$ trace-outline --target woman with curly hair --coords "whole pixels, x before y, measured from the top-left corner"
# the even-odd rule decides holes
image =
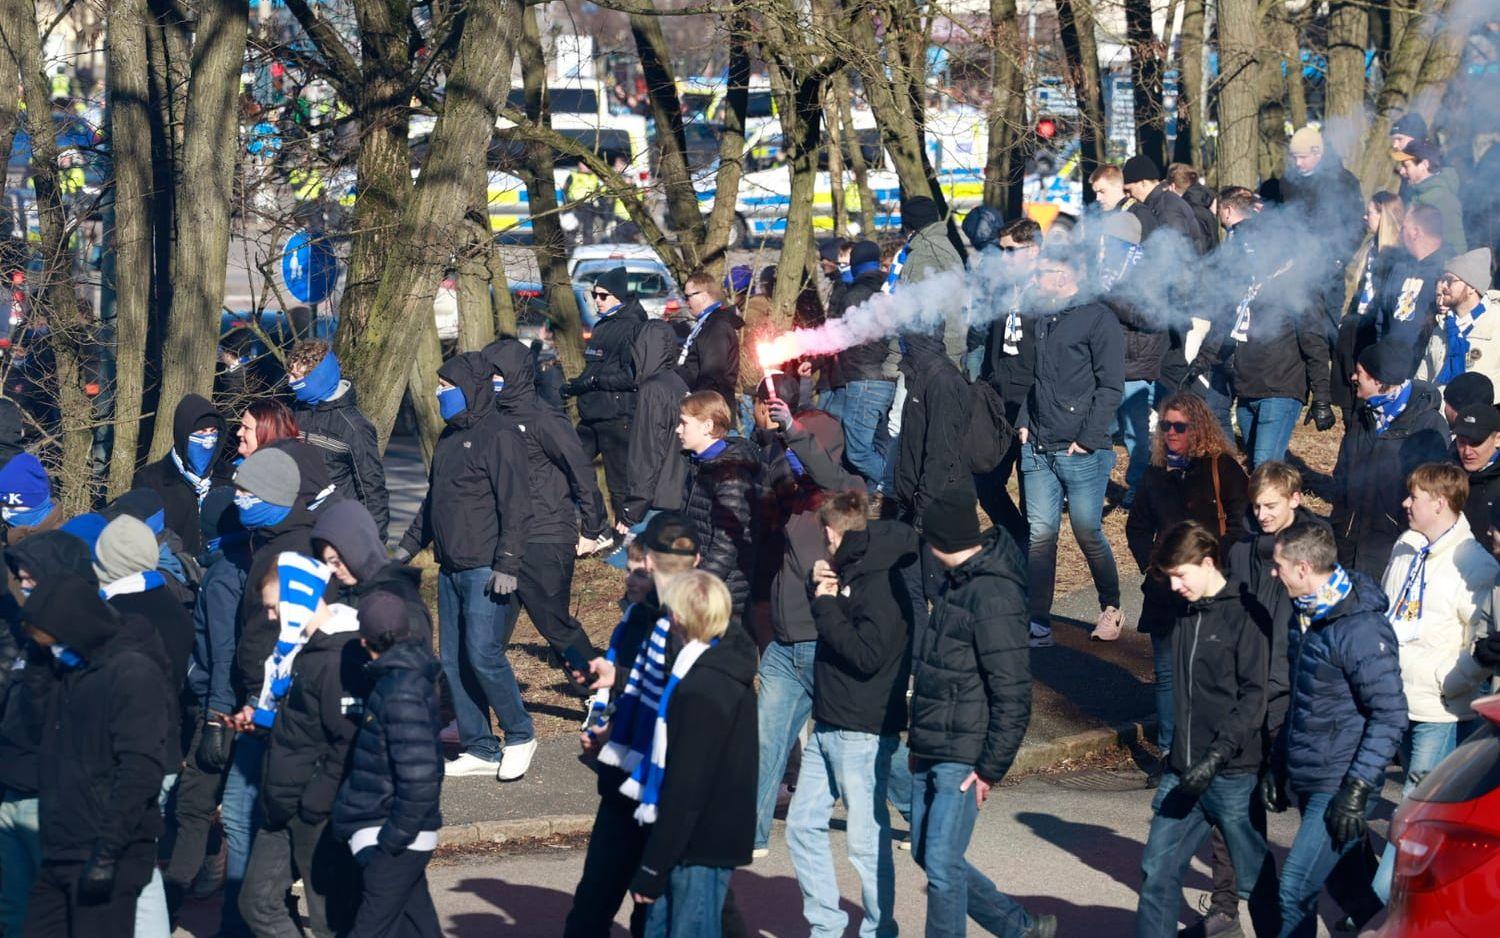
[[[1181,601],[1165,582],[1150,572],[1152,553],[1163,534],[1181,521],[1195,520],[1217,535],[1221,547],[1220,570],[1231,546],[1242,537],[1248,501],[1248,478],[1204,399],[1192,393],[1177,393],[1164,400],[1152,442],[1151,463],[1142,479],[1126,525],[1127,545],[1145,578],[1142,584],[1143,606],[1137,629],[1151,635],[1155,668],[1155,687],[1159,746],[1169,751],[1173,733],[1171,626],[1181,611]]]

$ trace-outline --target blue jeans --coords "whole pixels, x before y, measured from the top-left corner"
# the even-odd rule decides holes
[[[269,737],[256,734],[239,734],[236,738],[221,800],[220,816],[226,845],[226,867],[220,931],[232,935],[249,934],[248,929],[239,913],[238,899],[250,856],[254,834],[261,822],[259,789]]]
[[[887,474],[886,452],[879,446],[886,435],[887,420],[896,392],[895,382],[886,380],[861,380],[849,382],[842,390],[840,421],[844,429],[846,462],[863,477],[870,492],[874,492]]]
[[[772,641],[764,650],[759,667],[760,682],[758,700],[759,757],[757,795],[757,815],[754,848],[761,849],[768,845],[778,795],[791,747],[811,713],[814,684],[814,663],[817,641],[786,643]]]
[[[1458,723],[1410,722],[1402,738],[1400,746],[1400,760],[1406,771],[1402,794],[1407,795],[1419,784],[1424,776],[1434,768],[1457,747]],[[1396,853],[1394,841],[1388,841],[1382,855],[1372,887],[1382,902],[1389,903]]]
[[[1154,633],[1150,635],[1153,653],[1155,709],[1158,721],[1157,744],[1162,749],[1164,760],[1170,751],[1174,735],[1175,711],[1173,695],[1174,660],[1171,632],[1159,635]]]
[[[1279,901],[1282,919],[1280,938],[1312,938],[1316,935],[1318,901],[1325,882],[1341,858],[1360,846],[1360,839],[1351,840],[1341,847],[1334,845],[1325,820],[1325,811],[1335,795],[1331,791],[1296,796],[1302,820],[1282,868]],[[1369,800],[1367,815],[1374,810],[1376,800]]]
[[[20,936],[26,916],[29,895],[41,866],[41,848],[39,834],[38,798],[7,793],[0,805],[0,934]]]
[[[1153,399],[1154,383],[1146,380],[1125,380],[1122,400],[1116,412],[1116,420],[1128,457],[1126,485],[1131,498],[1150,462],[1150,421]]]
[[[1048,627],[1054,590],[1057,545],[1064,499],[1066,495],[1071,528],[1088,564],[1101,608],[1120,605],[1120,587],[1114,555],[1102,531],[1102,511],[1106,487],[1116,458],[1112,448],[1079,455],[1040,451],[1033,443],[1022,447],[1021,466],[1025,483],[1026,514],[1030,528],[1029,577],[1031,621]]]
[[[962,763],[918,761],[913,776],[912,829],[913,857],[928,877],[926,938],[966,935],[968,917],[992,934],[1004,938],[1020,938],[1034,923],[1023,907],[997,889],[993,883],[964,859],[979,811],[974,790],[960,791],[960,786],[973,767]]]
[[[162,875],[159,866],[153,865],[151,878],[137,899],[134,938],[171,938],[172,930]],[[159,807],[165,810],[170,793],[175,786],[178,775],[173,773],[164,776],[159,798]]]
[[[442,666],[451,690],[460,738],[464,751],[490,761],[499,761],[502,746],[490,726],[489,709],[494,709],[508,745],[524,743],[534,738],[533,722],[525,710],[517,682],[506,652],[518,613],[515,596],[497,597],[487,593],[491,570],[483,567],[460,571],[441,571],[438,580],[439,623]]]
[[[1298,400],[1278,397],[1238,401],[1237,419],[1244,442],[1244,447],[1250,459],[1250,470],[1266,462],[1284,460],[1302,405]]]
[[[645,938],[718,938],[722,933],[721,918],[732,870],[728,868],[681,865],[670,870],[666,891],[649,906],[645,924]]]
[[[835,420],[840,420],[846,395],[845,388],[836,388],[822,392],[819,396],[817,406]]]
[[[1255,827],[1250,810],[1258,779],[1256,772],[1216,776],[1202,796],[1190,796],[1178,790],[1179,778],[1174,772],[1165,772],[1153,802],[1153,815],[1142,860],[1143,883],[1140,889],[1136,925],[1137,938],[1176,938],[1184,878],[1190,862],[1209,835],[1211,825],[1221,832],[1233,863],[1238,897],[1250,900],[1257,935],[1273,932],[1276,909],[1276,874],[1264,833]]]
[[[802,896],[804,913],[814,938],[838,938],[843,935],[849,916],[839,908],[840,896],[828,833],[835,801],[842,797],[847,815],[847,849],[849,861],[859,874],[864,914],[859,933],[862,938],[883,938],[897,934],[894,912],[894,879],[887,800],[887,775],[891,755],[897,747],[897,737],[843,730],[821,723],[816,725],[809,745],[805,749],[787,820],[787,843]]]

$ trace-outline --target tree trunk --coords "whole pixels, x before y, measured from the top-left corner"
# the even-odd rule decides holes
[[[860,227],[860,236],[865,239],[872,239],[876,236],[875,221],[877,210],[872,188],[869,183],[869,172],[862,141],[852,116],[851,94],[847,76],[843,71],[837,71],[832,78],[834,96],[838,102],[838,120],[847,139],[852,141],[849,149],[850,165],[859,204],[854,216]]]
[[[238,151],[238,93],[248,27],[247,0],[202,0],[195,36],[177,204],[193,208],[177,214],[178,239],[172,272],[173,297],[165,332],[159,413],[170,414],[187,393],[211,394],[227,265],[235,162]],[[151,457],[161,457],[173,444],[172,420],[156,421]]]
[[[1137,148],[1138,153],[1148,156],[1160,167],[1166,167],[1166,147],[1165,118],[1163,104],[1161,45],[1154,33],[1150,0],[1125,0],[1126,37],[1130,52]],[[1172,25],[1169,21],[1166,28],[1170,30]]]
[[[1026,156],[1021,143],[1027,139],[1024,88],[1024,45],[1021,39],[1016,0],[990,0],[991,84],[986,161],[984,172],[984,203],[1006,216],[1018,214],[1021,208],[1019,190],[1024,177]]]
[[[418,322],[416,329],[414,354],[406,382],[406,388],[417,425],[417,435],[424,462],[430,469],[435,444],[445,425],[436,400],[437,370],[443,362],[441,347],[433,318],[429,316]]]
[[[920,27],[919,19],[910,8],[910,0],[899,0],[884,9],[892,12],[893,18],[887,22],[884,37],[877,40],[873,11],[866,6],[842,0],[850,20],[849,31],[858,52],[853,63],[860,74],[866,97],[879,125],[882,140],[904,197],[930,195],[942,208],[946,201],[928,170],[918,114],[914,114],[904,53],[912,32]],[[870,211],[878,216],[879,210],[871,205]],[[899,4],[900,11],[892,9]]]
[[[829,85],[825,84],[822,110],[825,115],[832,115],[826,124],[827,146],[827,164],[830,183],[830,197],[833,219],[832,228],[835,238],[847,239],[849,232],[849,218],[845,195],[846,167],[844,157],[847,147],[847,142],[837,115],[837,111]]]
[[[1220,0],[1218,29],[1220,52],[1220,73],[1218,89],[1219,142],[1216,181],[1219,186],[1238,185],[1256,188],[1260,180],[1258,169],[1259,116],[1257,87],[1258,71],[1257,47],[1258,43],[1256,0]]]
[[[715,201],[706,224],[706,236],[701,263],[716,274],[722,272],[729,242],[734,233],[737,197],[744,171],[745,125],[748,108],[748,89],[751,67],[748,43],[750,27],[744,13],[738,7],[725,19],[728,45],[727,89],[723,113],[719,163],[715,180]]]
[[[1092,0],[1057,0],[1060,38],[1080,114],[1080,176],[1086,182],[1092,174],[1105,160],[1106,136],[1102,87],[1094,29],[1095,24]],[[1092,188],[1085,184],[1083,190],[1085,205],[1094,202]]]
[[[496,318],[493,306],[488,260],[489,247],[494,238],[489,225],[487,200],[480,200],[477,204],[471,202],[467,216],[470,240],[459,256],[456,265],[456,295],[458,315],[457,349],[461,352],[480,350],[496,337]]]
[[[1207,159],[1204,147],[1204,70],[1205,0],[1186,0],[1183,22],[1179,43],[1181,67],[1177,112],[1178,127],[1176,159],[1205,171]]]
[[[702,249],[707,234],[687,164],[685,134],[680,100],[668,46],[659,15],[652,14],[630,14],[629,21],[639,57],[655,127],[659,156],[657,168],[658,181],[665,198],[669,223],[679,240],[680,249],[687,266],[696,267],[702,263]]]
[[[1336,149],[1347,160],[1356,156],[1355,149],[1361,145],[1367,128],[1366,102],[1366,46],[1369,36],[1369,14],[1364,6],[1351,0],[1331,5],[1328,32],[1328,70],[1324,114],[1325,135],[1331,137]]]

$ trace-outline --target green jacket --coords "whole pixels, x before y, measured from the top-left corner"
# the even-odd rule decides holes
[[[1450,170],[1437,173],[1420,183],[1412,185],[1410,190],[1412,206],[1424,205],[1433,207],[1441,212],[1444,220],[1443,231],[1445,244],[1455,255],[1468,251],[1464,228],[1462,204],[1457,193],[1459,182],[1456,172]]]
[[[909,250],[900,274],[899,284],[916,283],[946,271],[963,271],[963,262],[947,234],[947,221],[933,223],[915,233],[909,240]],[[955,310],[945,321],[943,340],[947,357],[962,371],[967,343],[967,326],[961,310]]]

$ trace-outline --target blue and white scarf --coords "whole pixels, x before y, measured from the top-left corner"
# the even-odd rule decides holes
[[[684,342],[677,362],[679,366],[685,365],[694,342],[710,316],[722,307],[722,303],[716,302],[705,309],[697,318]]]
[[[620,788],[622,794],[640,802],[634,816],[640,825],[655,823],[658,816],[658,803],[667,765],[669,707],[674,692],[704,652],[716,645],[718,640],[710,642],[690,641],[680,651],[673,665],[670,677],[661,696],[652,732],[649,759],[642,760]]]
[[[107,601],[117,596],[144,593],[165,585],[165,578],[159,570],[149,570],[139,573],[133,574],[104,585],[99,590],[100,597]]]
[[[172,460],[179,473],[194,489],[200,507],[212,485],[211,477],[200,476],[184,464],[175,447],[170,452]]]
[[[1293,598],[1292,601],[1297,611],[1301,625],[1304,630],[1311,624],[1320,620],[1347,597],[1352,589],[1352,582],[1348,574],[1342,566],[1336,564],[1327,582],[1311,594]]]
[[[616,704],[609,741],[601,750],[598,760],[601,764],[617,767],[630,775],[648,758],[651,749],[652,733],[667,678],[666,662],[670,621],[664,614],[657,621],[650,635],[639,651],[633,664],[625,688]]]
[[[290,686],[292,662],[306,640],[305,628],[316,612],[332,572],[331,567],[312,558],[288,551],[280,553],[277,558],[279,589],[278,605],[279,629],[278,639],[264,666],[264,681],[256,705],[253,718],[255,725],[268,729],[272,726],[280,703]]]
[[[1461,320],[1459,314],[1455,312],[1447,316],[1444,321],[1446,351],[1443,366],[1437,378],[1437,385],[1445,386],[1455,378],[1467,371],[1467,361],[1471,346],[1468,337],[1475,325],[1475,321],[1486,312],[1484,304],[1480,302],[1470,314]]]
[[[1169,451],[1164,451],[1166,466],[1169,470],[1185,471],[1191,466],[1192,460],[1191,456],[1184,454],[1176,454]]]
[[[887,294],[892,294],[896,291],[901,273],[910,249],[909,241],[901,249],[893,260],[885,281],[880,292]]]
[[[585,722],[586,732],[593,733],[595,728],[603,725],[607,720],[608,706],[612,687],[606,686],[598,689],[590,699],[588,716]],[[622,617],[612,632],[609,645],[603,656],[605,660],[612,664],[618,664],[619,645],[622,631],[630,619],[636,604],[630,603],[625,606]]]
[[[1367,399],[1366,403],[1375,419],[1375,433],[1380,436],[1406,408],[1412,392],[1412,381],[1408,379],[1398,387],[1396,392],[1386,395],[1375,395]]]

